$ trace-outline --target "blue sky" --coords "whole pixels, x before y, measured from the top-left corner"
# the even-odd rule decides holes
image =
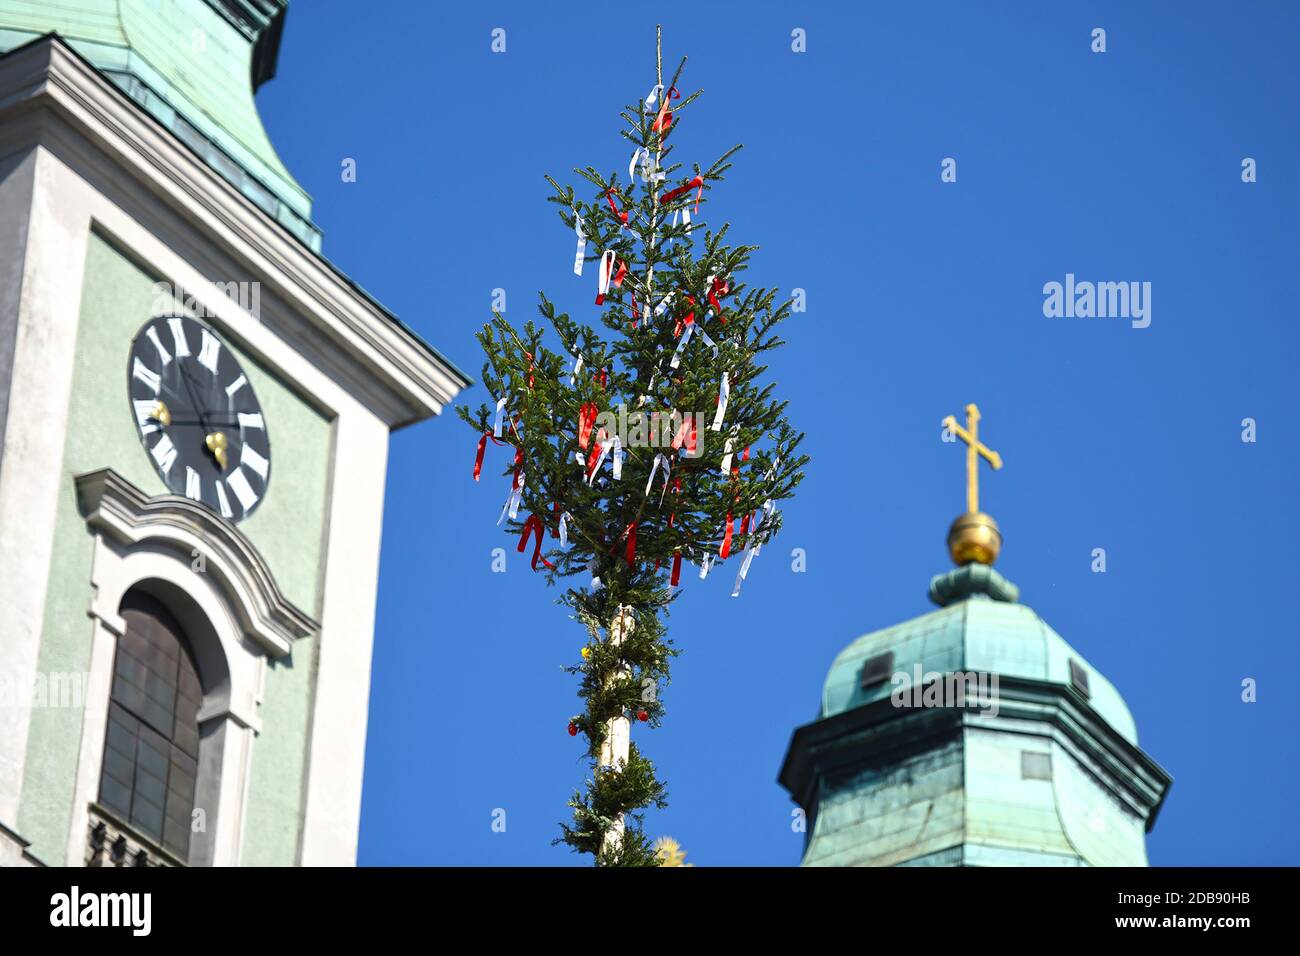
[[[948,568],[943,535],[964,504],[962,453],[940,441],[939,419],[978,401],[983,434],[1007,466],[982,478],[982,505],[1000,521],[1006,542],[999,567],[1046,620],[1116,684],[1134,712],[1142,745],[1176,780],[1147,846],[1153,865],[1300,863],[1296,726],[1295,429],[1296,302],[1300,8],[1292,4],[1076,3],[898,4],[680,4],[663,13],[666,63],[690,55],[682,88],[705,90],[675,134],[678,160],[708,162],[737,141],[745,144],[727,181],[711,193],[711,221],[731,221],[733,240],[759,244],[748,280],[808,294],[771,369],[814,458],[780,537],[756,561],[742,598],[728,597],[734,568],[688,584],[669,621],[678,657],[663,729],[636,736],[669,783],[670,809],[649,815],[648,832],[676,836],[699,865],[796,865],[802,847],[776,776],[793,728],[814,719],[825,673],[838,650],[858,635],[928,611],[927,581]],[[592,275],[572,276],[573,235],[554,216],[543,173],[571,183],[573,166],[627,167],[617,112],[653,85],[655,15],[640,6],[539,5],[297,2],[290,9],[277,77],[257,97],[265,124],[284,161],[313,196],[328,256],[476,379],[482,359],[472,335],[489,317],[493,288],[506,289],[508,319],[529,319],[540,288],[565,309],[594,318]],[[394,434],[390,455],[360,851],[361,864],[575,864],[583,861],[551,843],[586,766],[564,724],[578,708],[575,682],[559,668],[574,659],[584,636],[494,523],[507,489],[469,478],[476,438],[450,414]],[[1151,323],[1043,316],[1043,285],[1070,272],[1082,280],[1151,282]],[[491,573],[492,548],[510,547],[507,574]],[[1257,160],[1258,183],[1241,182],[1242,158]],[[1090,52],[1092,28],[1106,28],[1107,52]],[[957,160],[957,182],[939,181],[943,158]],[[1258,702],[1240,701],[1245,677],[1258,680]],[[1107,549],[1107,573],[1090,571],[1095,547]],[[343,158],[357,160],[357,182],[340,181]],[[506,53],[489,50],[494,27],[506,29]],[[791,52],[792,29],[806,30],[807,53]],[[1245,417],[1257,420],[1257,442],[1240,440]],[[806,550],[807,572],[791,572],[794,547]],[[493,809],[506,810],[506,833],[491,832]]]

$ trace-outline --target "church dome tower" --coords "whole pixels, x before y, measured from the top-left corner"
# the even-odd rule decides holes
[[[826,679],[818,718],[795,732],[778,779],[807,814],[807,837],[802,865],[1146,866],[1145,841],[1172,780],[1139,746],[1134,719],[1116,688],[1019,598],[1018,588],[990,566],[1002,541],[995,522],[979,511],[974,493],[949,534],[949,548],[959,568],[932,579],[928,595],[940,609],[856,639],[837,656]],[[987,459],[974,431],[979,411],[969,405],[970,425],[954,432]],[[995,547],[967,547],[971,538]]]

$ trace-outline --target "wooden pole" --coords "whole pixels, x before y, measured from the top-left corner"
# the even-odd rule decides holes
[[[599,767],[621,768],[626,765],[630,752],[630,720],[624,716],[613,718],[606,724],[606,734],[600,749]],[[634,622],[631,608],[621,605],[608,631],[608,643],[617,648],[632,632]],[[606,835],[601,847],[601,852],[619,847],[625,828],[624,817],[620,814]],[[629,672],[623,667],[618,676],[624,676]]]

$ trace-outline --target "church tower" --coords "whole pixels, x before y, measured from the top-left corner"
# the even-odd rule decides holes
[[[1146,866],[1145,839],[1172,781],[1139,746],[1134,721],[1118,690],[1030,608],[1018,602],[1018,588],[992,568],[1003,542],[996,522],[978,509],[978,460],[1000,469],[1001,457],[978,439],[979,409],[970,404],[965,428],[949,417],[942,425],[967,446],[968,507],[950,529],[948,544],[956,569],[932,579],[928,594],[939,610],[856,639],[836,657],[825,682],[819,717],[794,733],[779,779],[806,815],[805,866]]]
[[[351,865],[356,856],[389,431],[437,415],[469,379],[323,257],[309,197],[277,157],[257,116],[253,92],[274,74],[287,0],[0,0],[0,865]]]

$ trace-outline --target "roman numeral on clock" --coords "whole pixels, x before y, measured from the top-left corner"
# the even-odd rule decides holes
[[[198,362],[214,374],[217,374],[221,343],[205,329],[203,328],[201,349],[198,358]]]
[[[154,346],[164,366],[171,361],[171,356],[163,345],[159,336],[156,328],[151,326],[146,332],[146,336]]]
[[[240,463],[258,475],[265,484],[269,469],[269,462],[255,449],[245,444],[240,451]]]
[[[229,487],[239,500],[244,511],[248,512],[257,501],[258,496],[253,490],[242,470],[237,470],[232,473],[227,481]]]
[[[201,475],[191,467],[186,466],[186,485],[185,496],[190,499],[197,501],[201,501]]]
[[[167,321],[172,333],[175,353],[178,358],[191,355],[185,334],[182,319],[178,317],[170,317]]]
[[[178,452],[169,435],[163,434],[150,451],[164,475],[169,472],[177,457]]]
[[[225,517],[230,519],[233,515],[222,480],[218,479],[215,484],[216,491],[218,499],[220,513]]]
[[[152,392],[157,396],[161,383],[161,379],[159,375],[151,370],[136,356],[133,365],[132,374],[134,378],[139,380],[149,387]]]

